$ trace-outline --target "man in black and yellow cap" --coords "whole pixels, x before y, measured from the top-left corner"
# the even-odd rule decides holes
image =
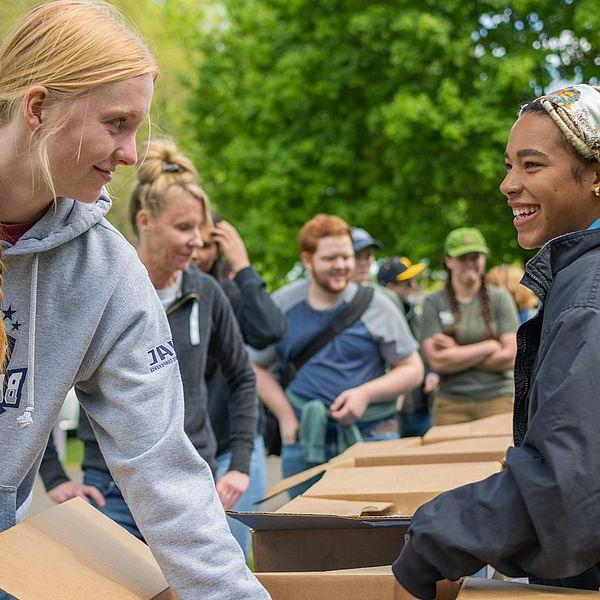
[[[394,257],[382,259],[379,264],[379,268],[377,278],[379,284],[393,294],[395,302],[402,308],[408,322],[410,322],[414,308],[413,297],[418,288],[416,278],[426,269],[428,262],[424,261],[413,264],[409,258],[405,257],[393,256]]]
[[[403,312],[413,334],[419,342],[420,307],[415,303],[414,298],[419,289],[417,279],[424,271],[428,264],[427,259],[414,264],[408,257],[394,256],[380,260],[377,278],[379,284],[394,301]],[[436,390],[439,383],[439,376],[425,365],[426,369],[426,376],[422,385],[400,398],[398,406],[399,410],[398,417],[400,437],[423,436],[431,426],[430,403],[431,394]]]

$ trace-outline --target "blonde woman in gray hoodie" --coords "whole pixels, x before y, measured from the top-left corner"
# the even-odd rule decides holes
[[[21,18],[0,47],[0,184],[0,216],[4,267],[2,312],[9,346],[0,405],[0,531],[11,526],[25,514],[42,452],[67,390],[74,385],[79,399],[88,415],[109,468],[173,590],[179,599],[231,600],[269,597],[245,566],[243,554],[229,532],[209,468],[184,434],[182,384],[166,316],[147,274],[135,251],[104,218],[112,203],[103,190],[118,166],[136,164],[136,132],[148,113],[158,69],[146,47],[108,4],[92,0],[60,0],[40,5]]]

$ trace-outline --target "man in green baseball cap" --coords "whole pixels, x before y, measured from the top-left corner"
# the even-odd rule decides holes
[[[471,253],[481,253],[487,256],[489,253],[489,249],[483,236],[477,228],[463,227],[454,230],[449,233],[445,242],[445,252],[447,256],[456,257]]]

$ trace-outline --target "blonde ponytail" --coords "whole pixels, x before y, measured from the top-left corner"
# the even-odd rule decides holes
[[[140,210],[146,210],[156,217],[165,207],[167,190],[175,188],[202,202],[204,222],[207,226],[212,225],[212,221],[209,197],[201,185],[199,176],[192,162],[179,151],[173,142],[163,139],[150,141],[141,155],[143,158],[138,170],[138,183],[133,192],[130,203],[130,219],[133,229],[137,232],[137,215]]]

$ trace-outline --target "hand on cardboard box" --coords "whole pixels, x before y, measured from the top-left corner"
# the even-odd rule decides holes
[[[216,483],[217,492],[225,510],[231,510],[237,501],[246,490],[249,484],[249,476],[239,471],[232,470],[224,474]]]
[[[360,419],[369,405],[370,399],[366,392],[360,387],[347,389],[339,395],[332,404],[330,408],[332,417],[345,425],[351,425]]]
[[[48,494],[55,503],[62,503],[78,496],[88,502],[90,497],[97,505],[102,506],[106,505],[103,495],[96,487],[86,485],[72,481],[67,481],[55,487],[48,491]]]

